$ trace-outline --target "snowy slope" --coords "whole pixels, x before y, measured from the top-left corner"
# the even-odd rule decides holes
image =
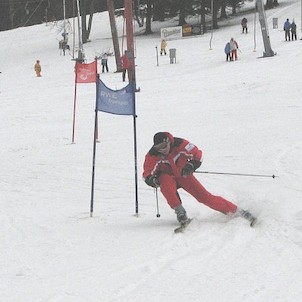
[[[1,159],[0,193],[1,199],[0,301],[9,302],[63,302],[128,301],[132,302],[179,301],[220,301],[224,302],[261,301],[297,302],[302,300],[302,207],[301,203],[302,157],[301,80],[302,54],[301,41],[285,42],[282,27],[286,18],[295,19],[300,30],[300,0],[279,1],[280,6],[267,12],[272,49],[278,54],[274,57],[262,59],[263,45],[258,19],[254,33],[254,12],[229,18],[213,35],[211,51],[209,45],[211,34],[168,42],[168,48],[177,48],[177,64],[169,64],[169,57],[160,57],[156,66],[155,46],[159,46],[160,36],[158,30],[150,37],[137,35],[136,40],[137,85],[142,91],[136,94],[139,185],[139,217],[135,216],[133,137],[132,117],[99,113],[99,143],[97,147],[94,218],[89,217],[95,96],[95,86],[91,84],[78,84],[77,97],[75,144],[71,144],[74,85],[74,63],[69,56],[60,56],[58,45],[59,34],[56,27],[39,25],[0,33],[0,92],[1,108],[0,115]],[[259,217],[260,224],[251,229],[242,218],[231,219],[200,204],[185,192],[180,191],[184,206],[194,220],[185,234],[173,235],[173,230],[177,225],[175,215],[159,194],[160,218],[156,218],[156,196],[152,189],[146,186],[141,178],[143,160],[152,143],[153,134],[158,131],[169,131],[176,136],[187,138],[203,150],[202,171],[230,172],[278,175],[276,179],[268,178],[197,174],[201,181],[211,192],[226,197],[241,207],[249,209]],[[95,15],[91,43],[85,44],[85,53],[89,63],[97,53],[112,47],[107,14]],[[232,36],[237,40],[241,51],[237,62],[225,62],[224,45]],[[115,72],[115,60],[109,57],[110,73],[101,75],[104,82],[113,89],[122,87],[121,74]],[[240,21],[243,15],[248,17],[249,35],[241,34]],[[36,58],[41,60],[43,78],[36,78],[33,69]],[[279,18],[279,29],[272,29],[272,18]],[[118,20],[119,35],[122,35],[122,20]]]

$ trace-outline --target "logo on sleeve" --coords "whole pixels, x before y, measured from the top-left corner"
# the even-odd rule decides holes
[[[189,153],[195,146],[194,144],[190,143],[188,143],[185,148]]]

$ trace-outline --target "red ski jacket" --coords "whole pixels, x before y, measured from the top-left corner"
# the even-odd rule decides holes
[[[193,163],[195,170],[201,165],[202,151],[198,149],[195,145],[184,139],[180,138],[173,137],[169,132],[167,134],[171,142],[170,153],[166,156],[162,155],[152,147],[149,151],[145,157],[143,176],[145,180],[151,176],[155,176],[159,177],[163,173],[173,175],[177,178],[181,177],[181,170],[187,163],[189,161]]]
[[[122,68],[124,69],[128,69],[129,67],[129,60],[126,54],[125,54],[121,57],[122,63]]]

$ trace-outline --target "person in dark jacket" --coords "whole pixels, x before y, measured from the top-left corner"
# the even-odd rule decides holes
[[[169,132],[159,132],[154,135],[153,141],[153,145],[145,157],[143,172],[143,177],[147,185],[155,188],[159,188],[166,199],[170,207],[175,211],[178,221],[181,225],[186,224],[189,219],[181,201],[178,189],[182,188],[190,194],[199,202],[215,210],[227,215],[238,215],[250,221],[250,225],[253,226],[257,219],[249,212],[238,208],[238,206],[222,197],[214,195],[207,191],[192,173],[201,166],[202,158],[202,151],[196,146],[187,140],[182,138],[173,137]]]
[[[297,27],[294,20],[293,21],[291,24],[291,39],[294,40],[294,39],[297,40],[297,38],[296,27]]]
[[[284,22],[284,26],[283,28],[285,32],[285,41],[290,41],[290,36],[291,22],[290,24],[289,19],[286,19],[285,24]]]
[[[106,72],[109,72],[108,63],[108,57],[107,53],[104,53],[101,57],[102,72],[103,74],[106,69]]]
[[[246,32],[247,33],[248,32],[247,23],[248,22],[246,18],[244,17],[241,22],[242,28],[242,33]]]

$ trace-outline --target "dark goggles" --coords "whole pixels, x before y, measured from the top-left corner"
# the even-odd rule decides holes
[[[156,145],[153,146],[153,148],[157,151],[161,150],[166,149],[169,143],[169,142],[168,138],[167,141],[165,141]]]

